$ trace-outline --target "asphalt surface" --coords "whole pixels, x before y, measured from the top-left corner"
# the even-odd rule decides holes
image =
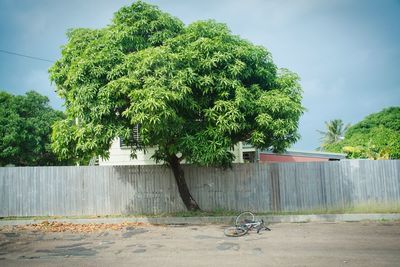
[[[320,223],[282,223],[270,225],[272,232],[251,233],[242,237],[225,237],[223,233],[224,225],[152,226],[129,227],[119,231],[112,230],[89,233],[53,233],[0,228],[0,266],[163,266],[282,266],[400,266],[400,222],[396,221],[384,222]]]

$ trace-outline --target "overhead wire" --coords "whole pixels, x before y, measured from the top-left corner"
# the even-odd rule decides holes
[[[1,49],[0,48],[0,52],[3,53],[12,55],[17,56],[28,58],[30,59],[43,61],[48,62],[54,63],[56,61],[51,60],[38,57],[22,54],[14,52]]]

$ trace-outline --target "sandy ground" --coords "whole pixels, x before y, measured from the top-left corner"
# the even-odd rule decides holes
[[[272,232],[252,232],[242,237],[232,238],[223,236],[224,225],[186,226],[130,226],[120,230],[101,230],[90,233],[51,233],[32,230],[0,229],[0,266],[160,266],[164,267],[173,266],[400,266],[400,222],[359,222],[355,223],[329,223],[277,224],[271,225]]]

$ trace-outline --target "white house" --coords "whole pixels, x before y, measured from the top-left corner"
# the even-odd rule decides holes
[[[233,152],[235,156],[235,159],[233,163],[258,162],[307,162],[324,161],[341,160],[345,159],[346,155],[339,153],[331,153],[316,151],[308,151],[288,150],[280,155],[267,150],[259,150],[246,143],[239,142],[234,148]],[[157,163],[150,157],[154,154],[155,148],[148,149],[146,153],[142,151],[136,151],[137,156],[134,160],[130,157],[131,151],[129,147],[124,145],[119,138],[116,138],[112,144],[110,151],[110,156],[108,160],[99,159],[99,165],[153,165]]]
[[[99,165],[152,165],[156,164],[154,160],[150,158],[154,154],[155,148],[151,148],[146,151],[146,154],[142,151],[136,151],[137,158],[133,159],[130,157],[131,151],[130,147],[124,145],[120,138],[116,138],[113,142],[110,150],[110,154],[109,159],[105,160],[100,158],[99,161]],[[244,163],[243,159],[242,142],[235,146],[233,152],[235,156],[235,160],[234,163]]]

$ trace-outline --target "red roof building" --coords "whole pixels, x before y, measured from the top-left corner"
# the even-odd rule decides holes
[[[287,150],[286,152],[282,153],[274,153],[270,151],[264,150],[258,150],[247,144],[243,144],[243,161],[246,162],[307,162],[330,161],[336,161],[341,160],[346,158],[346,154],[336,153],[332,153],[316,151]]]

